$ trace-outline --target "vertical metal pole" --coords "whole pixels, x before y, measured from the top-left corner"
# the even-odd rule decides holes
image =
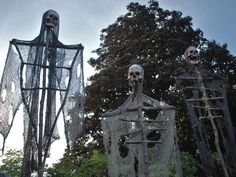
[[[21,173],[21,177],[30,177],[31,175],[32,170],[31,167],[31,162],[32,158],[31,160],[32,149],[33,131],[31,124],[31,121],[29,124],[28,130],[27,139],[24,146],[24,150],[22,166]]]
[[[44,114],[45,110],[44,109],[45,98],[46,90],[46,78],[47,72],[46,68],[43,68],[42,88],[42,90],[40,104],[39,121],[39,127],[38,150],[38,177],[43,177],[44,166],[43,163],[43,130],[44,124],[43,126]],[[47,65],[48,56],[49,52],[48,53],[49,39],[49,33],[47,30],[46,35],[46,45],[44,55],[44,57],[42,65],[45,66]]]
[[[139,87],[138,85],[136,96],[137,96],[138,108],[138,120],[142,131],[141,132],[141,141],[143,157],[144,173],[144,177],[150,177],[149,167],[149,163],[148,154],[147,145],[145,129],[145,125],[143,121],[142,106],[143,102],[142,101],[142,85],[140,85]]]

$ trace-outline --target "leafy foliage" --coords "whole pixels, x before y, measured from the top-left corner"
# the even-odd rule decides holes
[[[107,176],[106,167],[106,162],[104,154],[99,153],[99,152],[95,150],[94,149],[93,154],[90,158],[84,158],[81,165],[79,175],[82,177],[91,177],[89,176],[98,177],[103,177]]]
[[[47,173],[48,173],[50,177],[92,177],[90,176],[97,177],[103,177],[107,176],[106,164],[106,160],[104,155],[96,150],[95,149],[90,157],[84,157],[76,160],[67,154],[65,155],[63,159],[61,159],[59,163],[56,164],[52,167],[47,169]]]
[[[0,172],[8,173],[12,177],[19,177],[21,173],[21,169],[23,157],[23,152],[21,150],[11,149],[5,153],[3,158],[2,161],[2,165],[0,167]]]
[[[189,153],[187,152],[181,152],[181,165],[183,172],[183,176],[190,177],[195,177],[199,175],[201,171],[202,168],[198,161]],[[172,168],[170,176],[173,177],[177,176],[176,175],[175,170],[176,169]]]

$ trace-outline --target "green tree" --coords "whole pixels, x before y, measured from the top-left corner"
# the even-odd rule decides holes
[[[81,163],[81,165],[79,169],[79,176],[77,177],[107,177],[108,175],[107,176],[106,162],[105,155],[101,153],[96,150],[94,150],[92,156],[88,158],[84,158]]]
[[[21,150],[11,149],[4,154],[2,161],[2,165],[0,167],[0,172],[8,173],[12,177],[18,177],[20,176],[22,163],[23,157],[23,152]]]
[[[61,159],[59,163],[55,164],[51,167],[46,170],[48,175],[51,177],[105,177],[107,176],[106,163],[105,155],[96,150],[93,150],[92,154],[90,155],[91,156],[81,157],[77,159],[75,157],[68,154],[65,154],[63,158]]]
[[[73,176],[77,170],[79,166],[76,161],[72,160],[68,154],[66,153],[62,159],[57,163],[52,166],[54,167],[48,167],[50,168],[46,169],[47,174],[51,177],[73,177]]]
[[[188,177],[195,177],[199,175],[203,174],[201,172],[200,174],[202,168],[198,161],[193,157],[193,155],[187,152],[181,152],[181,165],[183,172],[183,176]],[[170,177],[175,177],[176,175],[175,168],[173,167],[171,171]]]

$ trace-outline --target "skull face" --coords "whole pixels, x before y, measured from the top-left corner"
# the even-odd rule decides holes
[[[58,15],[55,11],[51,10],[49,10],[47,15],[45,19],[45,22],[46,26],[52,28],[58,25],[59,24],[59,20]]]
[[[128,79],[131,85],[135,87],[139,86],[142,82],[144,77],[144,72],[142,67],[136,64],[135,64],[131,66],[130,67],[128,71]]]
[[[190,63],[191,64],[198,64],[199,57],[198,52],[196,47],[191,46],[187,48],[184,54],[186,62]]]

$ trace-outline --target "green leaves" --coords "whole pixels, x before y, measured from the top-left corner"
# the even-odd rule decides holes
[[[21,168],[23,157],[23,152],[21,150],[11,149],[4,154],[2,161],[2,165],[0,167],[0,172],[8,173],[12,177],[19,177],[21,173]]]
[[[200,172],[202,167],[201,166],[199,163],[190,153],[186,152],[181,152],[181,165],[183,172],[183,176],[188,177],[195,177],[199,175],[197,174],[201,174]],[[174,167],[173,167],[171,171],[170,177],[175,177],[176,175],[176,173]]]
[[[106,160],[104,154],[99,153],[98,151],[94,150],[92,156],[89,158],[84,158],[82,161],[81,166],[79,172],[80,170],[79,176],[77,177],[91,177],[89,176],[98,177],[105,177],[107,176],[106,171]]]
[[[105,156],[101,153],[96,150],[93,150],[92,156],[88,157],[82,157],[76,160],[75,161],[75,157],[71,158],[68,154],[65,154],[64,158],[61,159],[59,163],[55,164],[52,168],[48,168],[47,171],[50,177],[106,177],[107,175],[106,162]]]

